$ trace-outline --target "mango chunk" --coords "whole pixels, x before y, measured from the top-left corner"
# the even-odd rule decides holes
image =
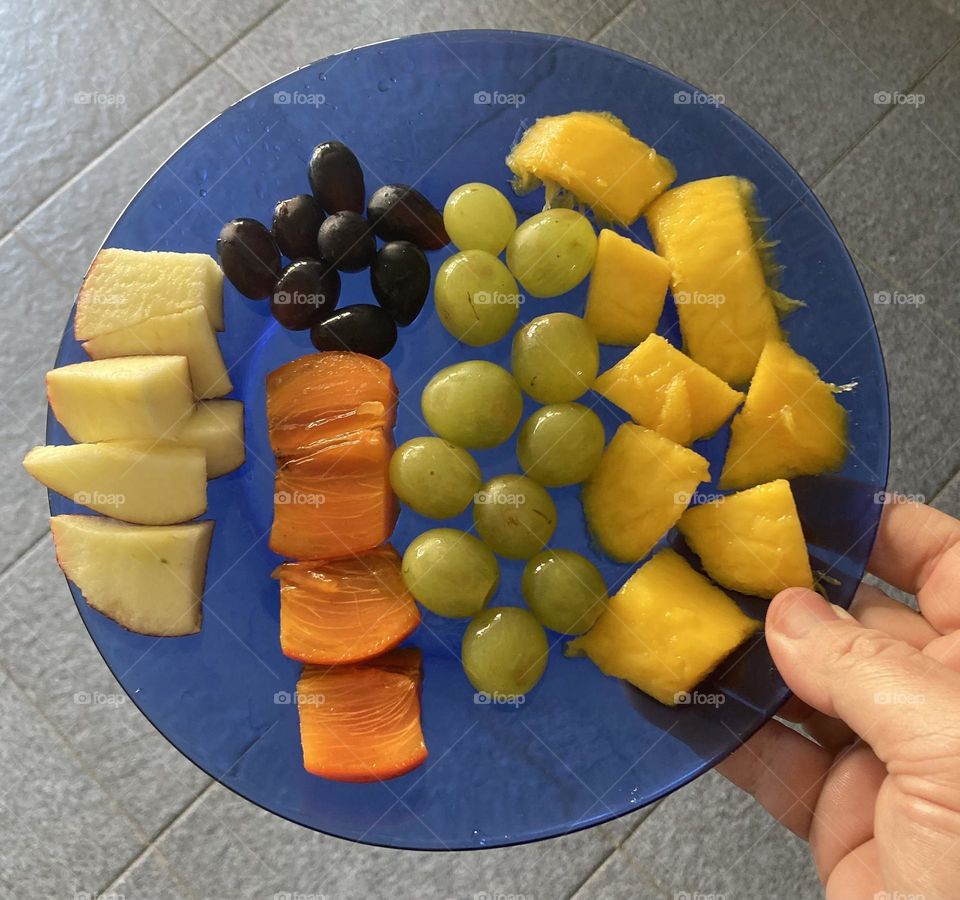
[[[834,386],[822,381],[816,368],[782,341],[772,341],[765,346],[743,407],[731,423],[731,438],[719,484],[724,489],[738,489],[781,478],[818,474],[839,469],[846,455],[846,412],[836,399]]]
[[[790,587],[813,587],[813,578],[801,525],[789,482],[779,479],[744,491],[689,508],[680,519],[678,528],[697,555],[709,576],[720,585],[744,593],[770,599],[781,590]]]
[[[676,179],[676,171],[671,162],[631,135],[626,125],[611,113],[583,111],[538,119],[525,133],[506,159],[507,165],[515,175],[514,188],[518,194],[528,193],[543,183],[547,189],[547,206],[553,206],[558,192],[571,194],[575,200],[592,208],[599,217],[626,226],[632,224],[649,204]]]
[[[600,375],[594,385],[594,390],[627,412],[635,422],[679,443],[687,445],[700,438],[713,434],[731,415],[744,398],[743,394],[672,346],[667,340],[656,334],[651,334],[619,363]]]
[[[603,454],[594,472],[584,485],[582,499],[585,515],[591,531],[605,552],[618,562],[637,562],[649,552],[657,542],[680,518],[697,486],[709,477],[708,462],[702,456],[650,430],[628,422],[620,427]]]
[[[753,205],[754,186],[748,181],[731,175],[692,182],[669,191],[655,201],[645,214],[658,253],[665,257],[672,271],[672,290],[684,340],[684,349],[692,358],[735,387],[750,380],[765,342],[781,337],[776,304],[789,303],[767,281],[775,272],[769,261],[769,244],[762,240],[763,221],[758,218]]]
[[[681,700],[742,642],[760,628],[760,623],[746,616],[726,594],[689,566],[687,562],[672,550],[664,549],[636,571],[613,598],[590,631],[568,644],[566,650],[568,655],[586,654],[606,675],[624,679],[662,703],[671,707]]]
[[[584,319],[600,343],[634,347],[654,331],[661,315],[670,281],[670,268],[664,259],[641,245],[608,229],[601,229],[599,236],[597,254],[591,274]]]

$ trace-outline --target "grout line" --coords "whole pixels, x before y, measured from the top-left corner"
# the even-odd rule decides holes
[[[837,157],[820,176],[809,185],[812,190],[819,187],[828,175],[838,167],[856,148],[860,146],[871,133],[892,114],[899,108],[892,103],[885,112],[861,134],[858,138]],[[903,89],[903,93],[910,93],[926,79],[944,60],[950,53],[960,45],[960,37],[948,46],[939,57],[911,83]]]
[[[639,1],[637,0],[628,0],[620,11],[614,11],[608,19],[603,24],[599,29],[589,36],[588,41],[593,43],[598,38],[600,34],[617,21],[633,6]],[[606,3],[603,4],[610,10],[610,6]]]
[[[166,14],[161,4],[154,0],[147,0],[148,4],[169,23],[175,31],[206,56],[209,62],[219,62],[225,53],[240,43],[253,31],[269,18],[286,6],[289,0],[281,0],[241,31],[237,33],[220,49],[212,55],[207,48],[200,45],[188,31],[182,28]],[[235,78],[235,74],[224,64],[222,68]]]
[[[587,875],[576,883],[566,896],[566,900],[572,900],[614,855],[621,850],[626,843],[646,822],[661,805],[662,800],[658,800],[633,814],[641,820],[634,826],[617,842],[609,850]]]
[[[205,795],[213,789],[217,781],[211,778],[208,783],[191,799],[186,803],[182,809],[171,817],[144,846],[138,854],[130,860],[124,868],[112,877],[102,889],[97,892],[96,896],[111,895],[111,891],[125,875],[152,852],[158,854],[174,877],[180,882],[179,872],[156,845],[157,841],[174,828],[188,815],[204,801]]]
[[[0,581],[2,581],[10,572],[35,551],[47,536],[49,532],[49,523],[42,533],[23,550],[19,555],[0,570]]]

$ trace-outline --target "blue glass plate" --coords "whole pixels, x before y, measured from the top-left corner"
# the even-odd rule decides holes
[[[274,325],[265,303],[249,302],[227,285],[223,350],[245,408],[249,458],[240,470],[209,483],[209,518],[216,520],[200,635],[159,640],[130,633],[88,608],[73,588],[80,614],[109,666],[144,714],[186,756],[225,785],[268,810],[309,827],[356,841],[402,848],[453,849],[500,846],[568,833],[638,809],[687,782],[725,756],[775,712],[787,694],[760,637],[734,655],[702,689],[723,695],[723,705],[666,708],[601,673],[585,659],[565,659],[555,634],[545,678],[518,709],[478,704],[457,654],[464,623],[428,616],[412,640],[424,652],[423,723],[431,758],[420,769],[388,783],[336,784],[311,776],[302,768],[296,708],[289,703],[300,667],[281,655],[278,640],[278,589],[269,574],[279,560],[268,549],[274,469],[266,435],[263,379],[274,367],[311,350],[306,333],[288,333]],[[106,246],[214,253],[220,224],[241,215],[269,222],[276,201],[309,190],[305,164],[317,142],[338,138],[354,148],[363,164],[369,192],[385,181],[416,184],[437,206],[463,181],[486,181],[506,188],[505,154],[520,131],[539,116],[579,109],[609,109],[677,165],[680,182],[732,172],[754,181],[784,268],[783,291],[808,303],[786,322],[794,348],[814,361],[829,381],[858,386],[841,397],[850,414],[851,453],[840,474],[796,482],[798,503],[816,567],[831,574],[830,599],[849,604],[873,541],[888,464],[888,408],[884,367],[871,314],[852,262],[820,204],[780,154],[740,118],[673,76],[621,54],[573,40],[513,32],[453,32],[415,36],[346,52],[294,72],[233,105],[179,149],[133,199],[106,240]],[[434,372],[460,359],[485,358],[507,365],[510,340],[477,351],[452,342],[429,305],[387,358],[401,391],[397,442],[427,432],[419,416],[419,391]],[[589,543],[575,488],[554,491],[561,516],[554,544],[587,552],[615,589],[631,570],[599,557]],[[568,296],[523,305],[521,321],[554,310],[583,311],[584,285]],[[518,470],[513,443],[478,455],[486,476]],[[519,604],[520,563],[505,562],[496,604]],[[393,539],[399,550],[431,523],[404,509]],[[371,301],[368,275],[345,276],[342,303]],[[718,476],[727,439],[726,431],[697,446]],[[72,318],[65,330],[57,365],[85,358],[72,336]],[[539,211],[542,193],[515,200],[520,217]],[[675,313],[670,302],[659,331],[678,341]],[[57,495],[50,496],[53,514],[86,511]],[[737,598],[752,616],[763,618],[764,602]],[[48,443],[70,442],[51,416]],[[613,409],[598,405],[610,434],[619,420]],[[604,348],[604,368],[623,352]],[[435,269],[450,248],[430,255]],[[640,222],[634,236],[650,244]]]

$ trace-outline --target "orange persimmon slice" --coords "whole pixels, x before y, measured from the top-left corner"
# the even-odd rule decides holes
[[[394,648],[415,630],[420,621],[419,611],[402,578],[400,556],[392,546],[386,545],[361,555],[334,560],[287,563],[278,567],[274,574],[280,580],[280,636],[282,651],[288,657],[307,663],[330,665],[363,661]]]
[[[297,697],[304,765],[308,772],[332,780],[350,782],[364,782],[384,780],[405,774],[423,763],[428,755],[421,728],[419,691],[422,676],[420,650],[405,647],[363,663],[335,667],[306,666],[297,685]]]
[[[389,367],[381,361],[361,354],[333,351],[302,356],[269,373],[266,384],[266,402],[268,429],[272,449],[280,461],[312,452],[320,443],[347,433],[369,428],[379,428],[388,432],[395,422],[397,393]]]
[[[278,554],[300,560],[330,559],[366,552],[386,542],[393,530],[397,514],[397,506],[389,481],[388,467],[393,448],[391,440],[379,429],[368,429],[345,435],[340,439],[321,443],[310,455],[288,461],[278,468],[275,481],[274,518],[269,547]]]

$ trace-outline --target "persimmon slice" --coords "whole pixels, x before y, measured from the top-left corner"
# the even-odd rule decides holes
[[[283,463],[277,470],[275,482],[274,518],[269,547],[278,554],[300,560],[330,559],[366,552],[386,542],[393,530],[397,514],[396,502],[390,486],[388,470],[393,448],[391,440],[379,429],[367,429],[319,444],[311,454]]]
[[[302,356],[269,373],[266,384],[266,409],[271,446],[279,461],[311,452],[321,443],[347,433],[369,428],[392,429],[396,415],[397,392],[389,367],[383,362],[361,354],[333,351]]]
[[[392,649],[416,629],[420,621],[419,611],[402,578],[400,557],[392,546],[387,545],[358,556],[326,561],[285,563],[274,572],[280,583],[280,637],[283,653],[288,657],[308,663],[330,665],[360,662]]]
[[[422,675],[420,652],[414,648],[403,648],[363,663],[329,668],[307,665],[296,687],[304,765],[308,772],[335,781],[366,782],[390,779],[407,773],[423,763],[428,755],[421,728],[419,691]]]

